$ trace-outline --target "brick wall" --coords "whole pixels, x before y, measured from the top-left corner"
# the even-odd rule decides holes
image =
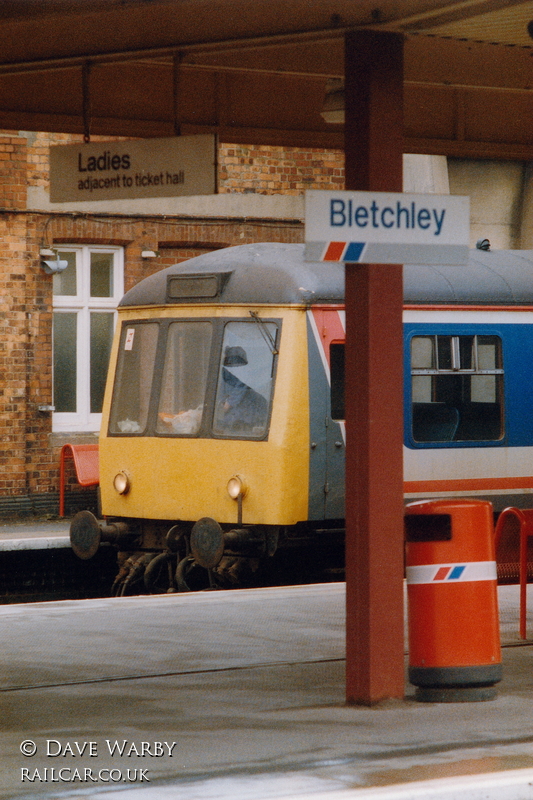
[[[221,193],[234,192],[299,195],[307,189],[344,189],[344,153],[340,151],[327,151],[314,149],[304,150],[289,148],[262,146],[222,145],[219,157],[219,189]]]
[[[29,347],[29,333],[27,325],[28,299],[31,288],[25,283],[31,261],[26,246],[28,223],[27,216],[8,213],[12,211],[23,210],[26,204],[26,191],[25,186],[27,153],[25,140],[7,133],[0,137],[0,206],[7,211],[0,218],[0,373],[2,377],[0,385],[0,439],[3,445],[0,457],[0,494],[12,493],[21,494],[26,491],[25,466],[26,462],[27,382]]]

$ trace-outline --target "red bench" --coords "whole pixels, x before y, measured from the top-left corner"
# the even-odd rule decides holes
[[[66,444],[61,448],[60,463],[60,481],[59,504],[59,516],[64,517],[65,493],[65,463],[67,459],[73,459],[77,481],[80,486],[94,486],[99,484],[99,461],[98,444]]]
[[[526,619],[527,583],[533,581],[533,509],[521,509],[513,507],[508,507],[502,511],[499,516],[495,530],[495,546],[498,583],[520,585],[520,638],[526,639]]]

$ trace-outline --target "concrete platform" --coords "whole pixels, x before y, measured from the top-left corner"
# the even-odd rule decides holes
[[[510,800],[533,797],[533,641],[518,640],[518,587],[499,588],[504,672],[496,700],[478,703],[428,704],[413,701],[413,688],[406,684],[406,700],[386,703],[372,709],[344,706],[344,583],[293,587],[0,606],[1,667],[0,672],[0,798],[94,798],[98,800],[262,800],[266,798],[313,798],[317,800],[405,800],[415,798]],[[528,632],[533,638],[533,593]]]
[[[57,520],[23,521],[0,524],[0,551],[10,551],[27,550],[48,549],[70,547],[70,540],[69,536],[70,520],[63,519]]]

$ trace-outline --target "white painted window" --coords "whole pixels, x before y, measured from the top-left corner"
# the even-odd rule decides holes
[[[103,396],[116,315],[116,308],[124,292],[123,253],[121,247],[71,246],[66,245],[58,248],[61,260],[68,260],[68,268],[53,275],[53,404],[55,408],[53,415],[53,432],[98,431],[100,426]]]

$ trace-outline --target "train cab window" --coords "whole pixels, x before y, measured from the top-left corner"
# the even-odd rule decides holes
[[[196,435],[200,429],[204,408],[212,334],[212,324],[206,321],[186,321],[171,323],[168,330],[166,349],[156,428],[156,432],[186,435]]]
[[[155,361],[159,325],[155,323],[126,323],[122,330],[110,420],[110,432],[117,434],[132,434],[144,432],[147,424],[153,372]]]
[[[503,438],[503,366],[501,341],[499,337],[490,335],[428,335],[412,337],[411,345],[412,434],[414,441],[422,443],[442,442],[497,441]]]
[[[270,402],[272,391],[277,326],[273,323],[261,321],[231,322],[225,324],[221,360],[219,368],[213,425],[213,434],[239,438],[261,438],[265,435],[268,423]]]

